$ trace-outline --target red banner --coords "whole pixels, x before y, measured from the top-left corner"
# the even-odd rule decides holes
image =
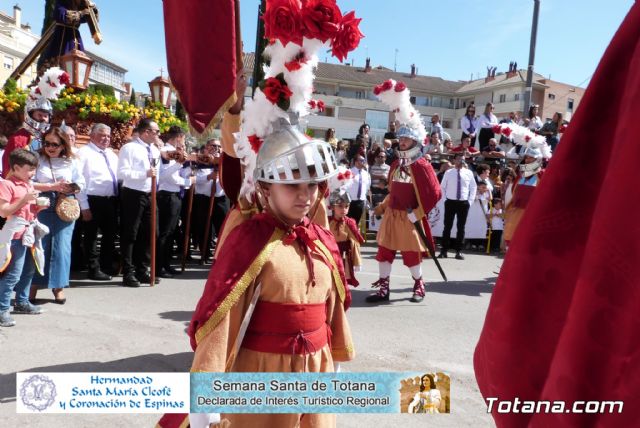
[[[202,133],[209,128],[215,127],[229,107],[235,103],[236,48],[234,0],[163,0],[167,59],[170,79],[187,114],[191,126],[197,133]]]
[[[524,401],[545,400],[554,404],[556,412],[544,412],[517,411],[498,413],[499,407],[510,408],[494,402],[493,415],[498,427],[619,427],[636,426],[640,420],[640,324],[638,314],[640,306],[640,229],[637,218],[640,208],[636,180],[638,176],[638,137],[631,126],[640,118],[640,3],[636,2],[606,51],[575,115],[563,137],[544,177],[528,205],[505,260],[492,297],[474,359],[476,379],[484,398],[496,397],[502,402]],[[601,407],[597,400],[625,402],[620,414],[620,405]],[[603,135],[606,143],[591,144]]]

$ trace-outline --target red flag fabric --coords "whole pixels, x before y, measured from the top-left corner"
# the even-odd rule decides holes
[[[558,427],[573,426],[624,427],[637,426],[640,418],[640,227],[637,219],[640,214],[640,194],[638,190],[638,138],[633,128],[640,113],[640,6],[636,1],[610,44],[561,143],[516,232],[494,291],[474,358],[475,374],[483,396],[507,400],[563,400],[568,404],[562,413],[521,413],[498,414],[494,403],[493,416],[499,427]],[[590,400],[624,400],[622,413],[599,412],[588,414],[586,404]],[[582,413],[567,412],[575,404]]]
[[[184,108],[188,115],[189,123],[195,132],[202,133],[217,125],[226,111],[235,103],[236,52],[235,19],[234,0],[163,0],[167,58],[169,74],[173,85]]]

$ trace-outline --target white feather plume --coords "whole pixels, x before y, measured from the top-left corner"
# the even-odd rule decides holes
[[[312,98],[313,84],[315,76],[313,71],[318,63],[318,51],[327,45],[318,40],[304,38],[302,46],[291,42],[284,46],[278,39],[264,50],[264,55],[270,58],[270,64],[264,67],[265,79],[276,76],[282,73],[289,89],[292,93],[289,110],[303,117],[309,114],[309,102]],[[288,113],[269,101],[260,89],[256,89],[253,100],[249,101],[245,108],[241,130],[236,136],[235,150],[244,167],[244,181],[240,191],[241,195],[251,200],[255,187],[253,180],[257,154],[251,146],[249,138],[253,136],[263,139],[272,132],[274,123],[281,118],[289,118]],[[299,64],[300,69],[289,71],[286,64],[296,60],[300,58]]]
[[[416,131],[420,142],[424,141],[427,135],[426,129],[421,119],[420,114],[413,106],[410,101],[410,90],[402,83],[389,78],[389,80],[376,87],[377,96],[380,101],[387,105],[390,109],[396,113],[396,118],[400,123],[408,126]],[[387,85],[388,89],[382,90],[382,85]]]
[[[66,85],[61,82],[61,77],[67,73],[58,67],[52,67],[45,71],[38,81],[37,87],[40,91],[40,95],[51,100],[57,99],[60,93],[65,87]]]
[[[494,131],[496,135],[502,135],[512,140],[514,144],[527,148],[535,148],[540,150],[543,158],[549,159],[552,155],[551,148],[547,143],[544,136],[536,134],[528,128],[514,123],[507,124],[502,124],[494,126]]]
[[[334,191],[339,190],[340,194],[344,194],[347,190],[347,189],[353,182],[354,177],[350,170],[343,165],[338,165],[338,173],[329,179],[328,184],[329,190],[332,194]]]

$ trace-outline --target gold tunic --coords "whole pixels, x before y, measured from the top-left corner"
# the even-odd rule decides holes
[[[240,326],[258,283],[262,284],[259,300],[275,303],[314,304],[327,302],[327,322],[332,330],[331,343],[311,354],[299,355],[267,353],[240,348],[232,368],[233,372],[301,372],[305,369],[309,372],[334,372],[334,361],[349,361],[355,356],[349,327],[342,303],[335,286],[331,269],[314,256],[313,263],[316,280],[316,286],[311,286],[311,279],[304,256],[304,252],[296,241],[291,245],[285,245],[279,241],[256,279],[214,329],[200,341],[195,353],[192,371],[205,371],[220,372],[225,370],[227,359],[237,338]],[[226,420],[231,423],[230,427],[335,427],[335,414],[307,414],[302,417],[298,414],[222,414],[222,423]]]

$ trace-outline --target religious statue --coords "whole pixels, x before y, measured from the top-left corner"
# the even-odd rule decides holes
[[[44,70],[52,66],[57,66],[59,62],[59,58],[75,48],[84,52],[84,47],[79,28],[81,24],[88,23],[93,39],[97,45],[103,40],[98,27],[98,10],[94,3],[89,0],[56,0],[53,15],[55,25],[52,36],[38,62],[38,70]]]

